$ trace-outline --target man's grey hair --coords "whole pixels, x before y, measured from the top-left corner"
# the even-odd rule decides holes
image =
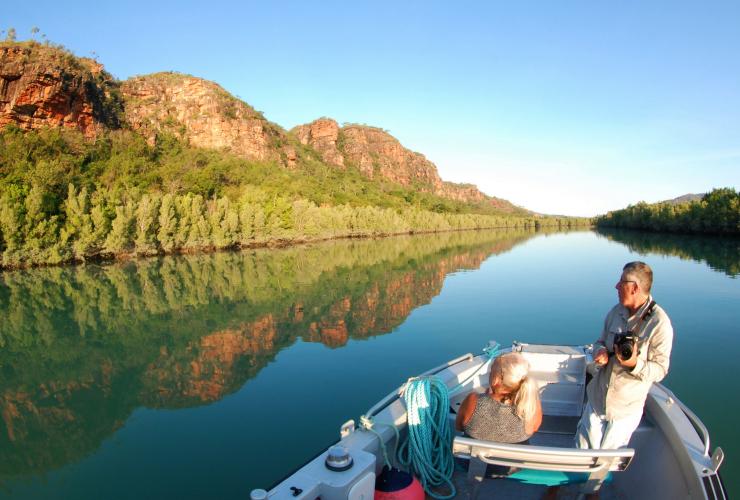
[[[653,272],[649,265],[640,261],[634,261],[626,264],[623,268],[623,273],[626,278],[635,281],[642,290],[647,293],[650,293],[653,280]]]

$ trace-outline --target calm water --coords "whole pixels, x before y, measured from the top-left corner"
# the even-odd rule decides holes
[[[740,443],[733,428],[740,410],[737,394],[740,336],[740,248],[738,240],[659,236],[636,233],[544,233],[501,231],[390,238],[377,241],[343,241],[298,248],[154,259],[117,265],[33,270],[0,274],[0,498],[246,498],[253,487],[267,487],[337,439],[340,423],[358,416],[409,377],[466,352],[479,352],[488,340],[586,344],[597,338],[605,313],[616,301],[615,283],[625,262],[641,258],[655,270],[654,296],[672,318],[676,334],[668,386],[702,418],[711,431],[713,447],[720,444],[728,455],[723,474],[731,494],[740,491]]]

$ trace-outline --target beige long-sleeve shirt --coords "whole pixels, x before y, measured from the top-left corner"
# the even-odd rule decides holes
[[[638,335],[638,346],[639,352],[636,366],[632,369],[622,367],[615,356],[610,356],[607,364],[599,368],[587,388],[588,398],[595,412],[609,420],[613,420],[641,413],[649,390],[653,382],[658,382],[664,378],[668,371],[673,338],[673,328],[669,318],[662,308],[656,305],[649,317],[643,321],[639,320],[652,300],[650,296],[647,301],[632,316],[623,305],[618,304],[607,314],[601,336],[594,346],[594,353],[604,346],[611,354],[614,349],[614,338],[617,333],[632,331]]]

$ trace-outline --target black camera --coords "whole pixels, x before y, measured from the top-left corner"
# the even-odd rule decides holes
[[[631,358],[637,347],[638,337],[633,332],[629,331],[628,332],[616,333],[614,339],[614,351],[619,354],[619,357],[624,360]]]

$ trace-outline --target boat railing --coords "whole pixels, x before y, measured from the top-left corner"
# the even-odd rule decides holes
[[[668,394],[671,402],[676,403],[688,419],[697,432],[704,445],[704,449],[703,452],[705,456],[709,456],[710,444],[710,439],[708,430],[699,417],[680,400],[676,397],[674,393],[661,384],[655,384]]]
[[[571,448],[561,448],[540,446],[497,443],[458,436],[454,438],[453,451],[457,456],[461,454],[476,457],[489,464],[541,470],[551,470],[565,472],[578,472],[591,473],[604,470],[619,471],[627,469],[634,455],[634,448],[624,448],[613,450],[586,450]]]
[[[614,450],[592,450],[498,443],[457,436],[453,441],[453,453],[456,457],[470,460],[468,468],[468,479],[473,489],[473,498],[485,477],[488,464],[540,472],[545,474],[562,473],[568,474],[575,473],[575,477],[569,477],[568,481],[582,483],[581,492],[585,494],[597,493],[612,471],[623,471],[628,467],[634,456],[635,451],[631,448],[622,448]],[[540,484],[550,485],[564,483],[551,483],[548,476],[539,478]],[[510,477],[515,477],[518,472],[514,472]]]
[[[400,388],[390,393],[368,410],[364,415],[371,418],[375,416],[391,404],[400,397]],[[434,375],[448,368],[464,361],[471,361],[477,356],[471,353],[468,353],[459,357],[442,364],[416,376],[418,377]]]

